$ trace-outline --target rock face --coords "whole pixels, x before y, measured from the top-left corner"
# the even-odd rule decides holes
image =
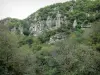
[[[17,31],[16,27],[15,27],[11,29],[11,33],[16,34],[17,32],[15,31]]]
[[[77,20],[74,20],[73,24],[73,28],[76,28],[77,24]]]
[[[31,25],[29,29],[30,33],[31,34],[35,36],[37,36],[43,32],[43,31],[48,30],[53,30],[58,28],[61,27],[62,22],[63,23],[67,24],[66,16],[65,16],[62,18],[61,19],[62,16],[59,11],[58,11],[56,15],[56,18],[52,18],[51,16],[48,16],[46,20],[42,20],[41,17],[37,18],[37,15],[39,14],[36,14],[32,24]]]
[[[22,35],[25,35],[23,34],[24,30],[23,32],[23,28],[20,24],[19,27],[14,27],[10,30],[12,34],[14,34],[18,33]]]
[[[19,32],[21,35],[25,35],[23,33],[23,28],[20,24],[19,26],[18,30],[19,28]]]
[[[53,43],[61,41],[65,39],[66,37],[64,33],[60,33],[56,34],[54,36],[50,37],[49,45],[50,44],[54,44]]]
[[[49,16],[48,15],[46,22],[47,28],[50,29],[52,28],[52,23],[53,19]]]
[[[56,16],[56,28],[60,27],[61,25],[61,14],[59,12],[59,10]]]
[[[69,11],[72,12],[73,12],[73,7],[72,5]]]
[[[61,27],[62,24],[63,26],[63,24],[67,26],[68,25],[68,21],[67,16],[62,16],[59,11],[58,11],[55,16],[57,17],[53,18],[52,16],[47,16],[47,19],[46,20],[42,20],[41,17],[36,17],[39,15],[37,14],[36,14],[30,26],[29,30],[31,35],[35,36],[39,36],[40,34],[46,30],[46,31],[50,31],[55,30]],[[65,39],[66,37],[64,33],[59,33],[57,34],[56,34],[50,37],[50,40],[48,42],[49,44],[53,44],[54,43]]]

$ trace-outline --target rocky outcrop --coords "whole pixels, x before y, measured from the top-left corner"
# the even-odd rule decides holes
[[[15,27],[11,29],[11,33],[14,34],[18,33],[17,32],[17,31],[16,27]]]
[[[55,35],[50,37],[50,39],[49,44],[53,44],[53,43],[61,41],[65,39],[66,37],[67,36],[63,33],[57,33],[59,34],[55,34]]]
[[[20,24],[18,28],[20,34],[23,35],[25,34],[23,34],[24,30],[23,32],[23,28]]]
[[[73,24],[73,28],[76,28],[77,24],[77,20],[74,20]]]
[[[64,22],[67,26],[67,17],[65,16],[62,18],[61,19],[62,16],[59,11],[58,11],[56,15],[56,18],[53,18],[50,16],[47,17],[47,20],[41,20],[41,17],[37,18],[37,14],[36,14],[34,19],[33,22],[32,24],[31,22],[31,25],[29,29],[30,33],[31,34],[35,36],[37,36],[43,32],[45,30],[53,30],[58,28],[61,27],[61,26]]]

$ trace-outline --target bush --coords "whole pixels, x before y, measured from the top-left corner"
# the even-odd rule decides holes
[[[57,44],[55,49],[54,49],[56,53],[56,56],[53,58],[57,61],[55,62],[58,62],[60,66],[60,69],[61,75],[68,75],[66,74],[71,75],[98,75],[100,74],[99,69],[100,71],[100,68],[98,68],[100,60],[100,52],[99,54],[96,50],[95,52],[92,48],[90,48],[87,46],[83,44],[78,44],[77,41],[71,40],[73,39],[69,40],[69,39],[65,42],[60,42],[60,44]]]

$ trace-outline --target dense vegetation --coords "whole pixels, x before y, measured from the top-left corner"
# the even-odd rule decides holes
[[[47,31],[43,32],[44,33],[37,37],[36,37],[29,35],[30,33],[28,30],[30,26],[29,26],[31,22],[34,17],[34,14],[30,15],[27,19],[21,20],[8,18],[0,22],[1,26],[0,24],[0,75],[100,75],[100,21],[100,0],[77,0],[75,1],[73,0],[68,2],[55,4],[50,6],[48,6],[37,11],[39,14],[42,18],[44,20],[46,19],[48,15],[52,15],[50,16],[55,17],[56,12],[54,12],[59,10],[63,15],[69,16],[68,17],[69,23],[68,27],[65,26],[60,28],[56,30],[51,31]],[[57,42],[53,44],[47,44],[47,41],[51,38],[49,37],[59,32],[63,32],[68,36],[65,40]],[[24,35],[20,35],[18,30],[17,33],[18,34],[12,34],[10,31],[11,28],[15,26],[17,27],[21,26],[20,25],[24,27]],[[74,19],[77,19],[78,23],[78,25],[75,30],[72,27],[72,23]],[[80,25],[82,24],[86,25],[88,24],[91,23],[91,28],[85,28],[83,31]],[[69,10],[71,6],[74,6],[73,11],[74,12],[69,12]],[[6,22],[4,21],[8,21],[6,25],[2,25]],[[89,17],[86,16],[88,12],[89,16]]]

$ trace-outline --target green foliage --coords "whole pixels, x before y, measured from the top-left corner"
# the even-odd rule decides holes
[[[55,33],[56,35],[56,30],[52,30],[54,31],[46,31],[42,33],[43,34],[39,36],[38,38],[42,43],[46,43],[44,42],[49,41],[51,35],[52,37]]]
[[[77,41],[76,41],[72,39],[69,39],[63,42],[61,42],[57,44],[55,49],[56,51],[57,52],[55,57],[54,57],[58,63],[59,63],[61,68],[60,69],[61,75],[68,75],[66,74],[71,75],[90,75],[88,74],[93,75],[98,75],[100,74],[99,69],[100,71],[100,68],[96,67],[99,66],[100,56],[99,58],[100,54],[100,53],[97,52],[87,46],[83,44],[78,44]],[[96,64],[97,63],[99,64]]]
[[[13,28],[14,27],[18,27],[18,26],[23,24],[21,24],[21,20],[15,19],[10,19],[8,23],[9,29]]]
[[[90,42],[92,43],[89,43],[93,46],[91,47],[94,47],[94,49],[97,49],[95,50],[100,51],[100,22],[95,22],[92,27],[92,34],[90,36]]]
[[[62,15],[61,19],[62,18],[65,16],[67,16],[68,21],[68,25],[67,25],[64,23],[62,23],[61,27],[57,29],[48,31],[44,31],[40,36],[35,37],[31,35],[30,36],[29,28],[31,24],[32,22],[33,24],[34,15],[35,13],[31,15],[30,16],[30,17],[24,20],[21,20],[8,18],[2,21],[2,23],[0,22],[2,25],[0,25],[0,75],[100,75],[100,22],[98,22],[100,18],[99,14],[100,10],[100,0],[94,0],[96,1],[88,0],[77,0],[75,1],[74,0],[67,2],[63,3],[59,3],[49,6],[44,7],[46,8],[42,8],[36,12],[36,13],[40,14],[36,17],[39,18],[40,16],[42,20],[46,20],[47,18],[47,16],[51,16],[52,18],[56,18],[56,13],[59,11]],[[65,33],[65,35],[70,35],[64,40],[51,45],[49,44],[47,44],[50,39],[50,37],[56,34],[59,33]],[[24,31],[23,30],[24,35],[15,34],[11,34],[8,30],[9,29],[10,30],[14,27],[16,27],[18,33],[18,28],[20,24],[22,26]],[[90,23],[92,23],[92,26],[93,27],[82,30],[81,25],[87,26]],[[75,19],[76,19],[78,24],[75,29],[73,29],[72,24]],[[72,6],[73,6],[73,12],[71,12],[69,11]],[[6,20],[7,24],[8,25],[3,24]],[[8,28],[6,27],[4,26],[8,26]]]
[[[69,25],[67,26],[64,24],[62,24],[61,27],[56,30],[56,33],[66,33],[64,34],[69,35],[71,32],[71,28],[73,28]]]
[[[14,40],[16,40],[13,35],[11,35],[7,28],[5,26],[1,25],[0,26],[0,74],[3,75],[17,75],[15,74],[21,75],[21,71],[20,73],[19,67],[17,67],[15,68],[14,64],[18,65],[16,63],[16,61],[14,61],[14,56],[16,53],[14,52],[16,52],[18,48],[17,49],[18,46],[16,41]]]
[[[27,36],[29,36],[30,33],[28,29],[26,28],[24,28],[23,34]]]

